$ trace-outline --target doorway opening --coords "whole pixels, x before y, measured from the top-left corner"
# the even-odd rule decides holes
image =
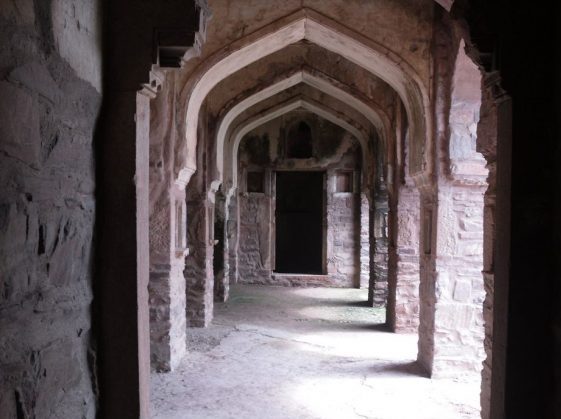
[[[324,204],[324,172],[276,172],[276,273],[323,274],[323,250],[324,236],[323,232]]]

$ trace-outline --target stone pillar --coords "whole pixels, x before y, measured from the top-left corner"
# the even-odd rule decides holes
[[[419,224],[420,233],[419,256],[420,267],[419,272],[419,325],[418,356],[417,360],[428,373],[432,373],[434,354],[434,337],[435,333],[434,318],[434,314],[436,302],[435,285],[435,278],[436,274],[435,265],[435,260],[431,258],[431,254],[434,250],[434,239],[433,235],[436,215],[433,214],[437,211],[436,200],[433,196],[425,193],[420,197],[421,206]]]
[[[184,272],[186,284],[187,304],[186,302],[187,325],[191,327],[206,327],[210,324],[213,314],[214,288],[213,265],[213,250],[214,244],[212,235],[213,215],[214,206],[206,197],[202,198],[188,190],[187,195],[187,214],[188,226],[187,230],[189,253],[186,259]]]
[[[99,327],[103,329],[103,340],[108,343],[103,345],[98,354],[105,359],[100,369],[101,408],[106,417],[149,418],[149,376],[150,372],[149,341],[149,314],[147,288],[149,280],[148,211],[149,98],[132,90],[125,92],[113,92],[108,99],[104,112],[103,152],[100,157],[103,170],[98,188],[103,191],[103,196],[114,197],[117,201],[103,200],[100,205],[100,216],[103,221],[98,243],[100,266],[97,272],[100,308],[102,307]],[[126,400],[129,405],[127,409],[120,407]]]
[[[238,208],[237,191],[235,188],[234,190],[227,199],[226,204],[227,218],[225,222],[225,260],[224,269],[225,285],[234,284],[238,282],[238,231],[239,219]]]
[[[388,261],[389,263],[387,226],[389,209],[388,204],[388,196],[387,192],[383,186],[378,186],[374,196],[374,207],[370,214],[370,274],[369,297],[369,303],[376,307],[385,307],[387,303],[388,291]]]
[[[99,128],[96,132],[97,181],[96,190],[100,198],[98,207],[97,268],[95,284],[98,308],[98,329],[101,335],[98,358],[103,360],[98,366],[99,401],[100,417],[113,418],[149,418],[150,357],[148,292],[149,272],[149,165],[150,101],[155,95],[149,74],[153,64],[154,40],[154,28],[177,28],[189,24],[189,19],[197,13],[192,3],[177,4],[173,7],[156,2],[139,4],[121,0],[104,3],[103,11],[104,41],[105,56],[103,80],[104,102]],[[199,39],[199,26],[206,27],[205,18],[194,28]]]
[[[485,292],[482,272],[484,257],[483,253],[484,197],[487,187],[487,176],[486,161],[477,149],[477,130],[480,119],[482,78],[479,67],[466,55],[465,41],[455,38],[445,25],[436,27],[435,74],[435,172],[431,175],[426,174],[416,179],[421,191],[421,267],[419,348],[418,361],[431,375],[437,377],[470,375],[475,376],[480,374],[485,353],[483,344],[484,338],[483,307]]]
[[[216,195],[214,229],[214,258],[213,262],[214,282],[214,300],[217,302],[223,302],[227,301],[229,294],[229,279],[225,271],[226,254],[227,250],[226,243],[226,214],[227,210],[226,205],[226,198],[220,190]]]
[[[423,202],[421,245],[423,257],[421,280],[421,325],[419,331],[419,362],[434,376],[455,376],[472,373],[479,374],[484,356],[483,343],[484,334],[482,306],[485,296],[482,277],[483,261],[483,239],[484,195],[486,186],[453,184],[452,182],[439,185],[437,205],[427,201]]]
[[[485,328],[484,348],[487,356],[483,362],[483,367],[481,381],[481,419],[490,419],[490,406],[491,400],[493,359],[492,355],[494,331],[493,323],[494,311],[494,284],[493,249],[495,240],[494,223],[495,225],[496,196],[495,191],[485,194],[484,224],[484,262],[483,277],[486,296],[483,305],[483,317]]]
[[[371,217],[370,210],[370,204],[367,193],[361,193],[360,220],[360,288],[369,288],[370,278],[370,261],[371,257],[370,250],[370,236],[371,226],[370,221]]]
[[[185,212],[185,192],[180,188],[174,185],[169,193],[153,206],[154,210],[150,217],[150,273],[149,292],[150,314],[150,341],[151,363],[152,369],[161,372],[171,371],[177,366],[186,353],[186,338],[185,331],[186,323],[185,306],[186,302],[185,291],[185,281],[183,273],[186,250]]]
[[[389,293],[388,298],[387,322],[393,332],[402,333],[417,333],[419,322],[419,285],[420,281],[419,262],[420,196],[418,190],[409,183],[399,187],[397,195],[397,202],[395,206],[394,219],[392,223],[395,229],[393,233],[393,241],[390,250],[391,267],[388,282]]]
[[[485,343],[486,358],[483,364],[481,390],[481,418],[486,419],[504,416],[504,410],[506,357],[508,298],[508,285],[510,261],[510,248],[503,243],[510,243],[510,213],[511,135],[511,100],[500,87],[500,80],[495,73],[487,77],[482,103],[481,118],[478,128],[478,147],[486,159],[489,172],[487,182],[489,186],[485,195],[484,232],[484,268],[483,272],[486,294],[483,310],[485,326]],[[495,214],[500,214],[498,220]]]

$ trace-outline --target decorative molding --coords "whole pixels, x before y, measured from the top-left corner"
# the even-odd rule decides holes
[[[183,167],[185,168],[181,169],[176,180],[175,179],[175,184],[178,188],[180,191],[184,191],[192,176],[195,173],[196,169],[191,168],[187,167]]]
[[[211,182],[209,189],[207,193],[207,196],[210,202],[214,204],[215,203],[215,199],[216,193],[223,181],[216,179]]]

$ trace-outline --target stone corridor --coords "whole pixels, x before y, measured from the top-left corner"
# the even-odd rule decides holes
[[[177,370],[167,374],[152,374],[152,415],[156,419],[283,418],[298,418],[447,419],[478,418],[480,383],[476,381],[431,380],[423,376],[414,361],[417,353],[417,335],[388,333],[383,325],[385,310],[366,307],[367,290],[323,288],[291,288],[244,285],[234,285],[228,302],[215,306],[215,318],[211,326],[205,329],[188,329],[188,354]]]

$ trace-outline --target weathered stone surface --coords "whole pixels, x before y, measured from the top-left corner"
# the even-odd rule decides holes
[[[0,13],[4,19],[11,21],[23,26],[26,25],[33,25],[35,22],[35,14],[33,0],[0,0]]]
[[[271,234],[272,217],[271,210],[272,198],[263,194],[254,194],[247,196],[241,196],[238,198],[240,202],[239,233],[240,240],[239,244],[238,263],[241,282],[248,283],[255,283],[266,282],[271,276],[273,268],[270,263],[272,241],[274,238]]]
[[[360,263],[357,257],[359,257],[360,247],[358,218],[359,216],[359,207],[356,194],[342,194],[333,192],[328,195],[327,207],[328,245],[328,255],[327,272],[334,277],[341,286],[355,286],[359,285],[360,277]]]
[[[497,210],[497,169],[498,113],[499,103],[504,101],[504,97],[498,100],[497,96],[502,96],[503,91],[496,86],[497,80],[492,76],[488,78],[495,83],[486,83],[486,87],[482,93],[482,102],[477,134],[477,150],[481,152],[488,163],[489,175],[487,179],[488,187],[484,197],[483,234],[483,284],[478,284],[477,291],[486,295],[483,304],[483,319],[485,330],[484,346],[486,356],[483,362],[483,367],[481,377],[481,419],[490,419],[493,415],[492,410],[496,412],[503,410],[502,391],[497,392],[502,386],[504,382],[504,362],[500,360],[505,353],[504,344],[506,329],[496,338],[497,343],[495,347],[495,338],[494,327],[496,306],[500,308],[506,296],[502,296],[503,300],[495,302],[495,273],[499,264],[498,272],[502,266],[509,265],[503,261],[495,261],[496,257],[501,258],[501,254],[496,255],[497,235],[495,218]],[[493,353],[499,354],[497,363],[493,365]],[[496,378],[492,380],[492,372],[495,371]],[[492,392],[495,406],[492,408]],[[503,192],[507,185],[503,185]]]
[[[61,99],[61,91],[53,78],[50,74],[47,68],[42,65],[38,62],[32,62],[16,68],[8,76],[9,80],[23,85],[29,90],[38,92],[41,95],[53,102],[56,102]]]
[[[227,259],[229,252],[227,245],[228,237],[228,232],[226,231],[227,207],[226,197],[220,189],[216,195],[214,213],[214,258],[213,262],[214,280],[214,300],[217,302],[224,302],[228,300],[229,296],[229,286],[230,280],[225,261]]]
[[[393,217],[393,224],[395,229],[392,233],[395,237],[393,246],[389,247],[389,268],[388,285],[389,289],[388,308],[388,323],[393,330],[399,333],[417,333],[419,325],[419,298],[420,276],[419,266],[420,262],[419,256],[420,248],[420,223],[419,192],[410,185],[404,185],[399,187],[396,202],[392,203],[395,213]]]
[[[389,209],[388,202],[388,197],[386,189],[379,184],[382,182],[377,182],[376,188],[373,199],[374,203],[374,207],[371,213],[370,228],[370,270],[369,299],[369,303],[376,307],[386,307],[388,296],[388,271],[389,265],[388,234],[388,213]]]
[[[101,93],[101,67],[102,63],[101,50],[101,38],[99,4],[95,2],[86,2],[79,0],[53,0],[51,8],[53,38],[58,52],[70,65],[76,72],[78,77],[89,82],[97,91]]]
[[[191,327],[205,327],[209,325],[212,319],[214,295],[214,282],[212,261],[213,257],[213,243],[211,243],[211,233],[210,229],[211,221],[211,204],[206,201],[188,201],[187,205],[189,254],[185,261],[184,275],[186,283],[186,292],[187,298],[186,303],[187,325]],[[189,190],[186,195],[189,196]]]
[[[484,355],[483,303],[485,299],[484,281],[482,272],[484,267],[484,195],[487,188],[485,160],[476,150],[477,130],[481,100],[481,75],[479,69],[466,54],[463,41],[456,39],[441,25],[435,32],[438,47],[435,56],[435,68],[439,75],[436,84],[436,114],[444,118],[449,116],[448,125],[442,118],[437,120],[436,132],[441,144],[449,146],[437,148],[439,183],[431,188],[422,186],[422,211],[421,238],[423,254],[421,258],[421,295],[419,353],[418,360],[433,376],[468,375],[480,375]]]
[[[370,227],[370,205],[367,197],[365,193],[361,194],[360,221],[360,288],[368,288],[370,281],[370,233],[369,235]]]
[[[95,180],[94,173],[93,133],[101,102],[99,93],[86,81],[77,77],[63,57],[54,50],[52,40],[44,30],[45,16],[34,14],[43,7],[35,7],[34,2],[5,0],[0,3],[0,165],[0,378],[0,418],[29,417],[94,418],[96,414],[96,375],[95,346],[91,331],[92,273],[92,244],[95,212],[94,197]],[[80,52],[89,56],[100,47],[96,41]],[[99,57],[91,56],[91,61],[100,64]],[[98,2],[93,1],[87,7],[96,7]],[[97,36],[96,28],[92,28],[91,36]],[[101,77],[98,65],[95,76]]]
[[[186,206],[184,189],[173,183],[172,171],[173,157],[170,152],[170,144],[174,143],[176,132],[173,118],[162,118],[162,114],[168,113],[172,108],[174,89],[173,83],[166,83],[165,88],[150,102],[150,173],[149,177],[150,189],[149,215],[150,265],[149,296],[150,312],[151,368],[161,372],[173,370],[180,362],[186,351],[185,335],[186,323],[186,297],[185,280],[183,274],[186,250]]]
[[[227,203],[227,218],[225,218],[225,253],[224,270],[225,280],[229,284],[234,284],[238,282],[238,258],[239,230],[238,226],[239,224],[238,201],[235,191]]]
[[[41,139],[40,132],[39,105],[36,99],[24,90],[19,88],[3,80],[0,84],[0,113],[2,116],[2,123],[0,126],[0,136],[2,139],[1,148],[4,153],[25,163],[35,168],[39,167],[40,161]],[[19,109],[15,115],[12,111],[14,109]]]

